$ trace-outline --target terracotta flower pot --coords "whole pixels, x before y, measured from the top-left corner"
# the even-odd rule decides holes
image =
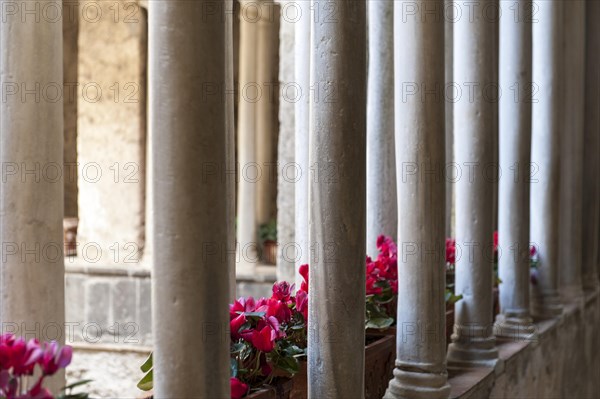
[[[493,291],[493,317],[494,321],[496,317],[500,312],[499,295],[499,288],[494,286]]]
[[[455,319],[455,313],[453,305],[452,307],[446,310],[445,317],[446,322],[445,325],[445,330],[446,340],[447,346],[451,341],[451,337],[453,330]],[[369,329],[367,330],[367,334],[390,335],[396,337],[396,327],[391,327],[383,330]]]
[[[250,394],[245,397],[245,399],[289,399],[293,384],[291,379],[283,379],[275,382],[273,386],[261,389]]]
[[[278,245],[276,241],[266,240],[263,244],[263,261],[267,264],[271,265],[275,265],[277,260],[277,255]]]
[[[77,256],[77,242],[78,218],[65,218],[63,221],[64,256]]]
[[[395,359],[395,333],[388,333],[385,329],[386,333],[367,333],[365,351],[365,399],[380,399],[384,394],[392,375]],[[293,387],[290,395],[290,399],[304,399],[308,398],[307,389],[307,367],[306,362],[302,362],[300,366],[300,370],[292,379]]]

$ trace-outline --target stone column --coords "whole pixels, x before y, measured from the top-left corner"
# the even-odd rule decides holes
[[[564,112],[560,89],[561,84],[562,42],[562,28],[563,2],[558,0],[547,1],[541,0],[535,3],[538,8],[537,22],[533,24],[533,81],[538,89],[532,108],[532,149],[531,153],[532,171],[530,202],[530,240],[537,247],[539,259],[537,283],[532,287],[531,308],[533,315],[543,317],[553,317],[562,313],[562,308],[558,292],[558,265],[559,227],[558,220],[560,164],[559,166],[559,136],[562,129],[561,116]]]
[[[447,398],[450,391],[446,374],[445,305],[444,294],[445,274],[445,182],[442,178],[445,158],[445,106],[443,89],[445,81],[444,54],[444,1],[415,1],[394,2],[395,106],[395,126],[399,220],[398,267],[398,296],[406,300],[398,300],[397,321],[397,357],[395,362],[394,377],[390,382],[384,398]],[[416,6],[417,14],[407,12]]]
[[[62,24],[44,19],[27,18],[21,21],[21,12],[13,15],[5,16],[0,27],[0,68],[2,72],[3,99],[0,105],[0,159],[3,171],[0,193],[0,237],[3,258],[0,270],[0,320],[3,331],[47,341],[56,340],[61,344],[65,342],[64,327],[65,318],[63,240],[64,193],[63,168],[63,108],[62,85],[63,79]],[[64,376],[49,380],[48,388],[57,392],[64,383]],[[62,3],[52,0],[41,0],[41,6],[59,10]]]
[[[277,160],[280,172],[277,184],[277,236],[279,246],[277,264],[277,281],[295,282],[295,272],[298,253],[295,237],[295,197],[296,186],[298,185],[299,171],[295,163],[295,114],[294,110],[300,95],[296,89],[297,81],[295,74],[295,53],[299,44],[295,39],[295,29],[299,22],[295,17],[301,5],[308,2],[297,2],[293,0],[280,0],[281,14],[279,36],[279,80],[280,84],[278,109],[279,115],[278,147]]]
[[[297,255],[295,271],[296,286],[300,287],[302,278],[297,271],[300,265],[309,263],[310,253],[308,216],[309,212],[309,203],[308,199],[309,193],[310,170],[309,159],[310,97],[311,21],[311,1],[297,1],[294,6],[299,10],[299,19],[295,24],[295,38],[294,42],[295,50],[295,83],[299,90],[298,98],[295,104],[295,163],[300,174],[299,179],[295,185],[295,242],[299,251]]]
[[[251,50],[256,52],[256,82],[260,90],[260,95],[256,105],[256,161],[259,166],[260,174],[256,189],[256,222],[257,226],[268,223],[273,216],[272,200],[276,182],[276,172],[278,168],[274,165],[273,154],[273,148],[276,143],[276,134],[274,122],[274,109],[276,105],[275,97],[277,89],[273,77],[276,61],[275,38],[277,34],[275,21],[275,17],[279,18],[279,14],[275,13],[276,5],[271,1],[267,0],[253,3],[260,6],[259,19],[256,28],[256,43],[251,46]]]
[[[312,55],[311,86],[319,92],[312,99],[310,142],[310,160],[312,176],[310,180],[309,217],[311,252],[308,347],[308,394],[310,398],[355,398],[364,396],[365,295],[366,209],[366,98],[367,49],[366,34],[366,1],[316,0],[312,2],[316,15],[329,15],[329,18],[316,17],[312,24]]]
[[[392,0],[368,1],[368,18],[369,64],[367,104],[367,254],[375,258],[378,253],[376,245],[377,237],[382,234],[390,236],[396,241],[398,225],[394,136],[394,105],[393,14],[394,4]]]
[[[497,19],[493,14],[491,18],[485,11],[497,8],[498,0],[486,0],[476,4],[465,2],[456,3],[463,9],[473,8],[472,18],[458,18],[454,30],[454,73],[456,84],[462,88],[463,94],[454,105],[455,161],[462,170],[462,175],[456,183],[456,243],[462,250],[462,256],[457,256],[455,289],[457,294],[463,294],[463,299],[456,304],[455,329],[448,351],[449,366],[494,365],[498,356],[492,331],[493,317],[492,285],[493,281],[493,195],[495,180],[493,137],[496,101],[492,88],[498,83],[494,81],[494,62],[498,57],[494,55]]]
[[[257,83],[257,53],[256,44],[258,37],[257,28],[260,15],[260,3],[252,0],[240,0],[240,34],[239,57],[238,86],[237,145],[238,170],[237,203],[237,242],[239,254],[237,258],[241,266],[255,266],[258,261],[257,244],[256,194],[257,190],[258,175],[261,170],[257,163],[256,152],[256,103],[260,95],[260,89]]]
[[[582,268],[582,211],[583,163],[584,103],[585,91],[584,87],[585,67],[585,0],[572,0],[564,4],[564,28],[562,37],[564,45],[564,93],[561,97],[563,101],[563,133],[560,137],[560,181],[559,241],[559,281],[560,293],[565,301],[581,298],[583,294],[581,276]]]
[[[65,218],[71,218],[70,223],[76,223],[78,216],[78,199],[77,176],[77,143],[78,95],[74,89],[78,81],[78,49],[79,23],[78,2],[71,0],[63,0],[63,66],[64,100],[64,157],[65,167],[68,172],[64,177],[65,191]]]
[[[223,168],[231,151],[226,146],[232,142],[227,136],[231,115],[224,89],[231,86],[228,63],[231,59],[228,48],[225,1],[218,8],[211,0],[188,2],[150,1],[149,6],[150,126],[153,131],[155,224],[154,237],[156,252],[152,279],[154,350],[154,397],[159,398],[181,398],[204,397],[229,398],[229,343],[227,305],[229,300],[229,279],[227,258],[224,253],[228,245],[228,205],[232,199]]]
[[[586,57],[585,80],[585,110],[583,155],[584,161],[583,172],[583,213],[584,217],[582,241],[582,278],[584,289],[589,292],[598,289],[598,274],[596,268],[596,260],[598,256],[599,246],[598,226],[600,225],[600,185],[598,181],[600,164],[598,155],[600,151],[600,104],[600,51],[600,25],[596,22],[600,20],[600,2],[590,0],[586,4]]]
[[[235,132],[235,121],[233,116],[235,107],[234,82],[234,39],[233,35],[234,27],[234,21],[237,17],[234,11],[235,6],[233,1],[228,0],[222,3],[225,7],[226,39],[225,43],[227,75],[225,78],[225,84],[226,112],[228,116],[225,118],[226,124],[226,170],[227,198],[232,199],[227,202],[227,245],[225,253],[227,264],[229,279],[229,299],[231,304],[237,297],[236,292],[237,288],[236,279],[236,205],[235,197],[236,193],[236,183],[235,174],[236,168],[235,143],[236,139]]]
[[[507,91],[500,99],[499,114],[499,167],[504,173],[499,180],[499,249],[500,305],[501,312],[496,319],[496,335],[515,339],[529,336],[535,331],[529,312],[529,288],[530,282],[529,223],[531,134],[532,58],[532,35],[531,20],[524,18],[515,18],[513,13],[518,11],[518,15],[530,15],[532,11],[532,3],[527,0],[522,0],[515,5],[511,0],[502,0],[500,4],[503,12],[500,21],[499,78],[501,88],[518,88],[512,92]]]
[[[448,173],[456,169],[452,167],[453,163],[454,133],[453,135],[454,107],[453,99],[455,94],[450,91],[448,93],[444,92],[444,98],[446,102],[445,109],[445,141],[446,149],[445,170],[447,174],[445,177],[446,185],[446,194],[445,233],[446,237],[453,237],[453,222],[454,200],[454,176]],[[453,76],[453,30],[456,19],[454,7],[454,0],[444,0],[445,6],[445,67],[446,85],[449,86],[454,83]]]

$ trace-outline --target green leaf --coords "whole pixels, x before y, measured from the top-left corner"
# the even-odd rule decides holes
[[[66,386],[62,389],[64,390],[62,391],[71,390],[79,386],[81,386],[89,383],[93,381],[92,379],[88,379],[84,380],[81,380]]]
[[[247,318],[249,317],[252,318],[263,318],[266,314],[266,312],[246,312],[244,313]]]
[[[288,356],[292,356],[292,357],[297,355],[304,354],[305,351],[296,345],[293,345],[292,343],[292,345],[284,349],[283,352]]]
[[[138,382],[137,386],[140,390],[144,391],[148,391],[153,389],[153,370],[151,370]]]
[[[141,368],[140,366],[142,372],[146,373],[152,369],[153,365],[153,353],[151,353],[147,359],[142,365]]]
[[[277,362],[275,364],[276,367],[289,373],[293,375],[297,373],[299,369],[299,367],[298,360],[294,357],[286,357],[282,356],[277,358]]]
[[[367,319],[366,328],[384,329],[389,327],[393,324],[394,320],[393,318],[387,317],[379,317],[375,318],[372,318],[368,320]]]

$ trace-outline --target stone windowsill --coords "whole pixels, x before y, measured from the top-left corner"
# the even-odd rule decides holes
[[[82,274],[106,277],[116,276],[121,277],[128,277],[149,278],[151,274],[151,268],[148,264],[142,263],[138,263],[130,265],[112,264],[108,265],[101,263],[92,263],[74,258],[65,261],[65,272],[71,274]],[[236,275],[237,282],[261,282],[271,283],[276,281],[276,269],[275,265],[257,264],[237,264]]]

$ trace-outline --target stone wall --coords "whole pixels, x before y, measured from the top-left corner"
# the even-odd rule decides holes
[[[78,236],[80,252],[85,245],[90,252],[85,257],[95,260],[97,247],[101,249],[102,263],[123,263],[132,251],[141,252],[144,246],[145,233],[144,212],[145,206],[146,86],[147,20],[145,9],[136,2],[125,1],[103,2],[85,0],[80,3],[79,44],[79,81],[77,153],[79,165],[78,188],[79,225]]]
[[[498,399],[503,398],[587,398],[591,399],[600,397],[600,292],[587,297],[585,303],[571,304],[565,307],[565,312],[561,318],[537,322],[538,337],[530,342],[518,341],[498,341],[501,362],[495,369],[483,368],[467,371],[450,370],[450,382],[452,389],[451,398],[471,399],[488,398]]]

